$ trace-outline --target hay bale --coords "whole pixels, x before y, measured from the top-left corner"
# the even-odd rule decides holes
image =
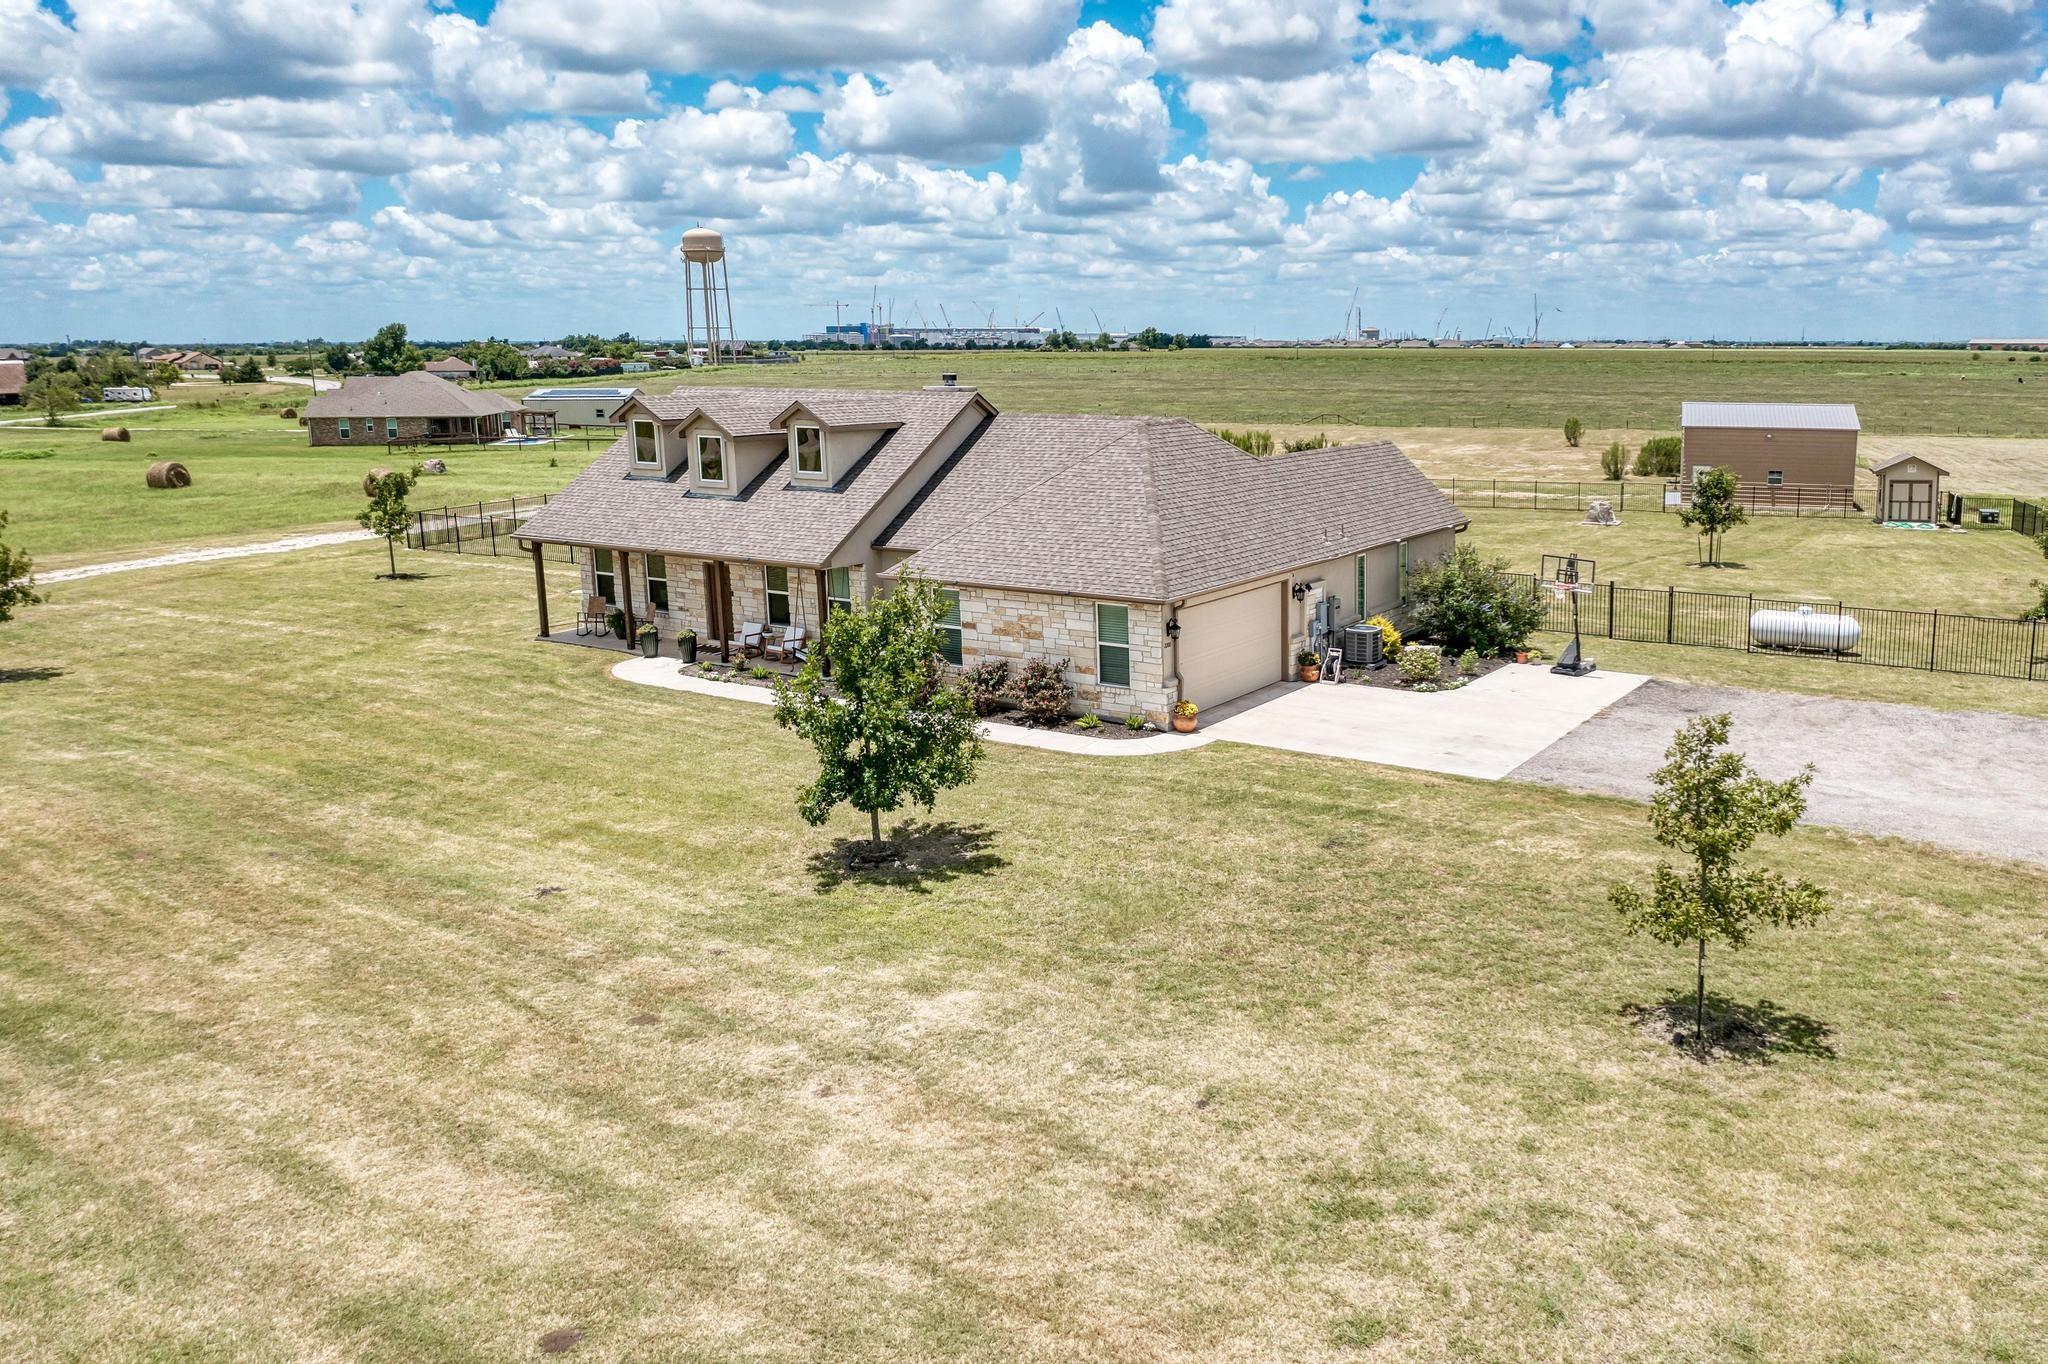
[[[364,477],[362,487],[365,497],[375,496],[376,486],[382,479],[390,475],[394,471],[381,466],[371,467]]]
[[[131,438],[129,430],[124,427],[102,428],[99,439],[106,442],[128,442]]]
[[[287,420],[296,419],[297,415],[296,409],[289,407],[283,408],[280,414],[282,418]]]
[[[447,473],[445,461],[438,458],[426,459],[422,467],[424,473],[438,475]]]
[[[150,465],[146,473],[146,485],[152,489],[181,489],[191,486],[191,476],[185,466],[175,461],[160,461]]]

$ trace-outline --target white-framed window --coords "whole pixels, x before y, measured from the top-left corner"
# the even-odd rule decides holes
[[[854,604],[850,567],[828,568],[826,576],[826,598],[829,611],[850,610]]]
[[[1103,686],[1127,687],[1131,685],[1129,622],[1128,607],[1120,604],[1098,603],[1095,608],[1098,643],[1097,677]]]
[[[612,605],[617,607],[616,582],[612,552],[608,549],[600,548],[593,550],[593,564],[596,595]]]
[[[653,610],[666,611],[670,609],[669,587],[664,556],[650,554],[646,558],[646,570],[649,601]]]
[[[726,482],[724,445],[721,437],[701,435],[697,439],[698,478],[706,484],[722,485]]]
[[[1784,482],[1784,475],[1782,470],[1773,469],[1767,472],[1767,484],[1771,486],[1781,486]]]
[[[793,622],[789,569],[783,566],[768,566],[765,570],[767,620],[769,624],[787,626]]]
[[[339,439],[349,439],[351,435],[350,419],[344,417],[338,419],[337,429]]]
[[[633,442],[633,464],[640,468],[658,468],[660,464],[655,424],[652,420],[637,419],[632,422]]]
[[[822,428],[816,425],[800,424],[792,427],[790,439],[793,468],[799,476],[821,476],[825,469]]]
[[[399,421],[394,417],[388,417],[386,421],[386,437],[390,440],[397,439],[399,432]]]
[[[942,590],[941,595],[946,604],[947,609],[938,626],[941,637],[941,655],[947,663],[957,666],[961,665],[963,658],[963,636],[960,607],[960,595],[956,590]]]

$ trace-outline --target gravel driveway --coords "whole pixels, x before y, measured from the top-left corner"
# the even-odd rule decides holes
[[[1646,800],[1673,733],[1689,716],[1726,711],[1734,717],[1731,741],[1763,774],[1779,779],[1811,761],[1817,772],[1809,794],[1809,820],[1868,833],[1895,835],[1971,852],[2048,864],[2048,787],[2039,765],[2048,755],[2048,721],[1998,713],[1938,711],[1903,705],[1699,686],[1652,679],[1510,773],[1511,779]]]

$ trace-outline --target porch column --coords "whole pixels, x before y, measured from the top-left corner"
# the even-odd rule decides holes
[[[624,638],[630,647],[633,642],[636,627],[631,598],[630,563],[628,552],[622,549],[614,549],[616,580],[624,622]]]
[[[716,599],[722,626],[720,633],[720,658],[722,663],[730,663],[730,655],[732,628],[731,591],[729,564],[722,559],[716,562],[717,591]]]
[[[545,639],[550,633],[546,585],[542,546],[539,541],[528,543],[533,562],[539,622],[539,638]]]
[[[831,671],[829,654],[824,651],[824,631],[830,608],[828,593],[828,574],[826,569],[820,568],[815,571],[816,588],[818,601],[818,636],[816,644],[823,674],[829,678]]]
[[[716,639],[722,642],[726,634],[725,624],[722,619],[717,592],[718,582],[716,563],[707,560],[704,564],[705,628]]]

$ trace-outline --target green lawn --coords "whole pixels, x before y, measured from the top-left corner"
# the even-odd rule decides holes
[[[790,806],[806,755],[757,708],[616,684],[599,653],[531,644],[530,577],[516,566],[419,555],[420,582],[372,582],[380,551],[356,547],[71,583],[0,635],[0,820],[0,1181],[0,1353],[9,1358],[495,1360],[533,1357],[543,1331],[580,1329],[574,1359],[775,1360],[2025,1360],[2040,1346],[2048,1041],[2039,871],[1822,831],[1800,831],[1774,855],[1841,891],[1825,926],[1713,958],[1717,988],[1782,1015],[1784,1047],[1761,1064],[1694,1065],[1623,1016],[1691,982],[1687,954],[1619,937],[1601,888],[1651,863],[1641,806],[1232,747],[1110,762],[999,748],[975,785],[946,799],[914,868],[879,881],[841,879],[831,850],[858,822],[808,831]]]
[[[302,405],[309,391],[278,385],[223,390],[215,384],[190,384],[171,390],[176,412],[119,413],[59,425],[0,426],[0,508],[11,512],[9,543],[26,546],[44,569],[114,557],[114,551],[233,539],[261,539],[311,526],[349,523],[364,503],[361,477],[382,453],[358,449],[310,448],[303,428],[279,412]],[[558,490],[595,452],[580,440],[566,446],[513,449],[457,447],[441,452],[450,473],[424,479],[412,501],[421,506]],[[193,474],[193,487],[175,491],[149,490],[143,472],[158,459],[181,460]],[[127,424],[133,438],[126,444],[99,440],[102,425]]]
[[[1575,414],[1591,428],[1676,431],[1681,400],[1823,401],[1856,403],[1866,434],[1931,433],[1953,436],[2048,436],[2048,364],[1952,351],[1782,350],[1377,350],[1228,350],[1049,354],[990,352],[809,353],[798,366],[739,366],[681,376],[652,376],[640,385],[654,392],[692,383],[846,387],[912,387],[937,381],[940,371],[955,371],[1006,410],[1173,414],[1211,423],[1405,427],[1511,427],[1553,429]]]

